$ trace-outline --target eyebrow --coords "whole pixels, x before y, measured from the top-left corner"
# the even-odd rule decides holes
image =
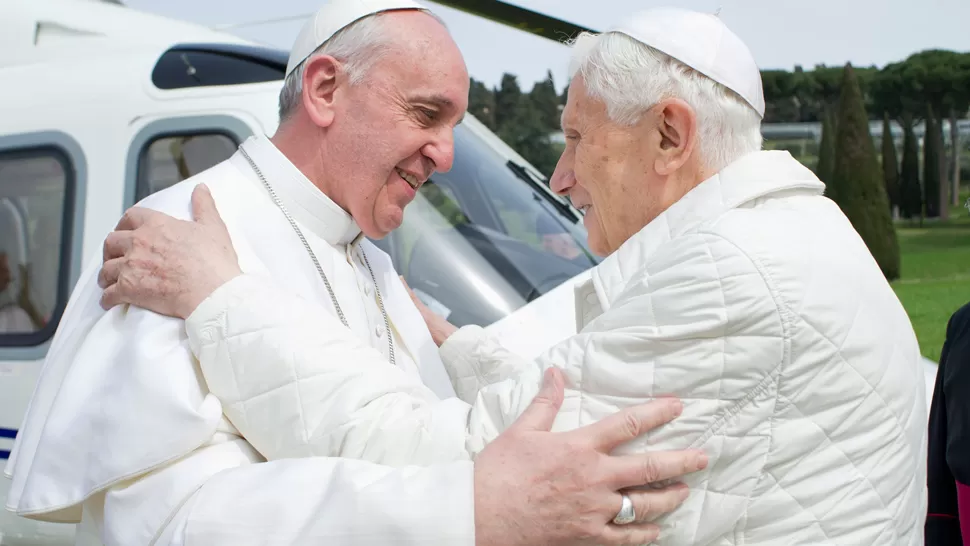
[[[437,94],[431,95],[420,95],[412,98],[412,102],[421,102],[436,106],[441,109],[455,109],[455,105],[451,99],[443,95]],[[464,121],[465,113],[463,112],[456,125]]]

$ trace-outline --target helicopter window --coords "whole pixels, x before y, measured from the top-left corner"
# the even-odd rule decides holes
[[[65,281],[67,228],[71,225],[70,216],[73,211],[65,205],[71,201],[73,170],[66,154],[54,147],[39,148],[0,152],[0,346],[36,346],[47,340],[53,332],[67,292],[62,285]]]
[[[230,51],[204,50],[193,48],[173,48],[162,55],[156,64],[152,74],[152,80],[155,86],[164,90],[210,86],[237,85],[282,80],[284,75],[285,62],[282,67],[268,60],[244,54],[238,54]]]
[[[465,146],[466,154],[459,160],[457,155],[451,172],[438,175],[442,185],[457,193],[466,193],[465,203],[470,216],[480,225],[517,240],[542,253],[551,254],[589,267],[597,262],[587,247],[585,231],[570,218],[557,211],[551,198],[546,196],[528,180],[519,176],[498,153],[486,146]],[[469,141],[464,134],[456,134],[456,140]]]
[[[168,135],[153,140],[145,147],[140,159],[137,186],[136,200],[140,200],[156,192],[167,188],[201,172],[229,158],[236,150],[238,145],[232,137],[222,133],[197,133],[199,134]]]
[[[588,251],[584,228],[555,205],[552,199],[507,166],[508,159],[467,126],[459,125],[455,130],[455,157],[452,169],[445,173],[436,173],[420,188],[416,197],[406,209],[402,225],[382,239],[371,241],[389,254],[395,267],[418,297],[457,326],[472,324],[487,326],[595,265],[599,260]]]

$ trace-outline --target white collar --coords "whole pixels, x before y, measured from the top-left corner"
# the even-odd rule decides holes
[[[753,200],[791,191],[812,195],[822,195],[825,188],[813,172],[792,157],[788,151],[757,151],[744,156],[701,183],[631,237],[593,269],[592,281],[604,311],[610,307],[632,277],[639,273],[654,253],[661,245]]]
[[[259,168],[290,215],[301,225],[334,246],[351,244],[361,234],[361,230],[351,215],[335,203],[306,177],[266,136],[254,135],[246,140],[242,146]],[[251,177],[265,191],[255,172],[241,153],[237,152],[231,160],[244,174]]]

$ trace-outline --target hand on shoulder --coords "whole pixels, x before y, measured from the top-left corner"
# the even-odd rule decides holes
[[[546,371],[542,388],[531,404],[514,424],[483,450],[475,460],[476,546],[587,545],[623,545],[646,544],[657,539],[659,527],[641,522],[674,510],[688,497],[688,488],[682,484],[656,489],[630,490],[648,484],[680,477],[706,468],[707,456],[699,450],[669,451],[616,456],[611,454],[617,447],[676,418],[682,410],[682,403],[673,397],[627,408],[599,422],[568,432],[549,432],[563,399],[563,379],[561,371],[554,367]],[[612,522],[622,507],[624,491],[632,501],[637,521],[622,526]]]
[[[192,193],[193,221],[183,221],[157,211],[136,207],[129,209],[105,240],[103,250],[103,265],[98,278],[99,286],[104,290],[101,300],[102,307],[106,309],[122,304],[134,305],[164,315],[185,319],[206,298],[219,287],[242,273],[227,229],[206,186],[200,183]]]

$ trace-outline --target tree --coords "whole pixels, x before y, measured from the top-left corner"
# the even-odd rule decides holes
[[[887,65],[876,76],[873,82],[873,103],[880,111],[888,111],[891,117],[899,120],[904,112],[918,119],[926,115],[926,103],[931,105],[939,123],[948,115],[951,126],[951,139],[950,158],[957,159],[960,152],[960,140],[956,128],[957,119],[965,116],[970,106],[970,53],[958,53],[950,51],[931,49],[914,54],[903,61]],[[948,192],[953,194],[955,205],[959,184],[959,163],[953,161],[952,186]],[[938,148],[941,165],[941,183],[946,181],[945,151],[942,142]],[[938,195],[945,199],[946,190],[941,190]],[[940,207],[941,212],[946,213],[946,207]]]
[[[899,169],[895,144],[892,133],[888,113],[885,113],[883,121],[882,144],[882,162],[884,182],[886,191],[893,217],[898,217],[900,205],[899,192]]]
[[[494,93],[496,134],[506,143],[547,176],[551,175],[559,158],[550,140],[552,130],[548,127],[551,108],[537,108],[535,96],[522,94],[515,75],[504,74],[499,87]],[[552,106],[556,108],[556,128],[559,124],[558,107],[554,103],[557,98],[554,88],[546,95]],[[540,97],[549,89],[538,92]]]
[[[839,102],[839,112],[836,130],[836,156],[833,174],[833,184],[837,190],[834,198],[863,240],[888,280],[896,280],[900,275],[900,261],[898,243],[890,215],[888,201],[872,138],[869,131],[868,117],[859,84],[851,64],[847,64],[844,71]]]
[[[817,82],[810,72],[805,72],[802,66],[796,65],[792,74],[792,80],[793,98],[799,110],[798,117],[794,122],[819,121],[817,108],[818,102],[817,97],[820,90]]]
[[[940,127],[931,105],[927,105],[927,115],[925,119],[925,128],[923,152],[923,202],[925,206],[925,216],[929,218],[935,218],[940,216],[941,189],[941,180],[940,157],[942,140],[940,136]]]
[[[949,118],[951,130],[951,142],[950,155],[955,160],[959,159],[960,149],[959,134],[956,128],[957,119],[964,116],[970,106],[970,54],[938,49],[930,49],[911,55],[906,62],[915,65],[919,73],[922,97],[931,104],[936,116],[939,140],[937,149],[940,172],[939,210],[941,218],[948,218],[948,200],[947,193],[959,193],[959,174],[958,161],[954,161],[955,167],[952,173],[953,183],[952,187],[947,185],[946,153],[942,133],[942,120]],[[958,198],[954,196],[953,204],[958,204]]]
[[[919,170],[919,148],[914,129],[914,123],[910,115],[906,114],[903,117],[904,139],[900,178],[900,192],[901,212],[904,217],[908,219],[919,217],[922,224],[922,195]]]
[[[826,195],[835,200],[832,193],[837,191],[833,184],[833,174],[835,162],[836,150],[836,130],[834,120],[831,112],[826,112],[823,116],[822,133],[820,145],[818,162],[816,168],[816,174],[819,179],[826,184]]]
[[[496,109],[495,116],[496,128],[500,131],[509,126],[515,123],[515,121],[523,116],[521,110],[526,106],[522,99],[522,93],[515,75],[504,73],[501,79],[500,86],[495,92],[495,101]]]
[[[494,131],[496,128],[495,113],[496,109],[495,98],[495,94],[485,86],[485,84],[472,78],[470,84],[468,111],[487,127]]]
[[[836,107],[836,103],[841,91],[843,67],[839,66],[816,65],[812,71],[806,71],[800,66],[795,66],[793,73],[782,70],[765,70],[761,72],[766,107],[765,122],[808,122],[823,121],[825,112]],[[869,88],[878,71],[875,67],[854,69],[868,109],[870,98]]]
[[[546,79],[535,83],[528,97],[531,103],[531,107],[537,111],[539,115],[539,120],[543,127],[550,132],[554,132],[560,129],[560,110],[558,102],[559,98],[556,91],[551,71],[548,71]]]
[[[763,86],[763,91],[766,103],[766,109],[764,119],[765,123],[790,122],[798,122],[800,114],[798,103],[794,95],[796,81],[792,73],[784,70],[763,70],[761,74]]]
[[[815,83],[813,87],[815,94],[814,100],[817,101],[817,108],[820,116],[826,110],[837,109],[837,102],[841,94],[844,68],[840,66],[833,66],[817,65],[812,72],[808,73]],[[867,111],[871,111],[870,98],[871,83],[878,70],[874,67],[863,68],[853,67]]]

